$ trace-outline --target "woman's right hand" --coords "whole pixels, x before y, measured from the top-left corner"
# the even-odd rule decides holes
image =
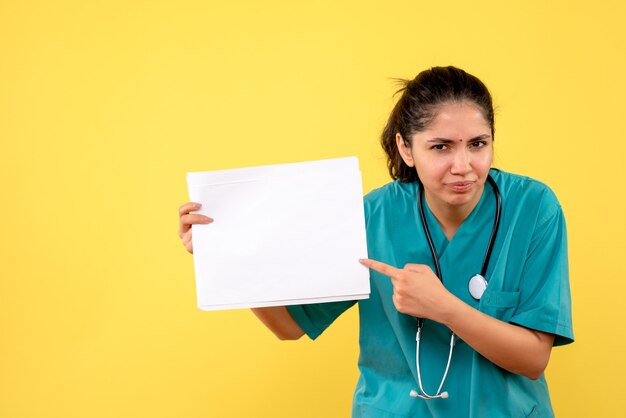
[[[188,202],[179,207],[179,230],[178,234],[184,246],[188,252],[193,254],[192,234],[192,230],[191,226],[194,224],[209,224],[213,222],[213,218],[198,214],[191,214],[191,212],[200,209],[201,204],[192,202]]]
[[[305,333],[295,321],[285,306],[278,306],[276,307],[256,308],[252,309],[256,316],[281,340],[294,340],[299,338]],[[213,222],[213,219],[207,216],[192,213],[190,212],[200,210],[201,204],[192,202],[189,202],[182,205],[179,209],[179,236],[183,244],[189,253],[193,254],[192,231],[191,226],[195,224],[209,224]]]

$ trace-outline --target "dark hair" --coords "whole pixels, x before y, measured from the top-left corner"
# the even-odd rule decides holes
[[[426,130],[435,117],[439,106],[447,102],[471,101],[480,108],[491,128],[492,138],[495,138],[494,113],[491,95],[485,85],[476,77],[456,67],[435,67],[421,72],[412,80],[398,80],[403,87],[395,93],[403,93],[394,107],[384,128],[381,137],[381,144],[387,155],[387,165],[391,177],[402,182],[410,182],[419,180],[415,169],[406,165],[402,159],[396,144],[396,132],[410,145],[414,134]]]

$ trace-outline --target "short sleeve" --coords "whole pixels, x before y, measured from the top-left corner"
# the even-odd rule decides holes
[[[553,210],[549,210],[546,218],[540,220],[533,234],[529,251],[523,269],[520,285],[520,294],[519,305],[509,322],[555,335],[555,346],[568,344],[574,341],[572,323],[568,260],[567,237],[565,221],[560,205],[556,203]]]
[[[329,326],[344,312],[356,303],[356,301],[342,301],[340,302],[334,302],[315,304],[298,305],[286,306],[289,312],[296,322],[308,336],[313,340],[323,333],[325,329]]]

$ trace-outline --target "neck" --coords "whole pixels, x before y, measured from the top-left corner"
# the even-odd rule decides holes
[[[461,225],[470,214],[478,203],[482,195],[482,189],[473,200],[462,205],[451,205],[444,201],[437,199],[429,194],[428,191],[425,191],[425,199],[428,206],[441,227],[447,239],[451,240]]]

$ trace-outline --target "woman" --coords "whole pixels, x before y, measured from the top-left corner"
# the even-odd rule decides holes
[[[494,116],[491,95],[479,79],[455,67],[434,67],[407,82],[383,132],[381,142],[387,155],[390,174],[395,181],[369,193],[364,199],[369,259],[360,262],[371,269],[371,297],[358,302],[360,317],[360,375],[353,401],[353,417],[554,417],[544,374],[553,346],[573,342],[565,223],[560,205],[548,186],[531,179],[493,169]],[[306,333],[312,339],[320,335],[339,315],[357,302],[341,302],[252,310],[280,339],[297,339]],[[200,206],[189,203],[180,208],[180,236],[191,253],[191,223],[211,223],[211,218],[189,213]]]

